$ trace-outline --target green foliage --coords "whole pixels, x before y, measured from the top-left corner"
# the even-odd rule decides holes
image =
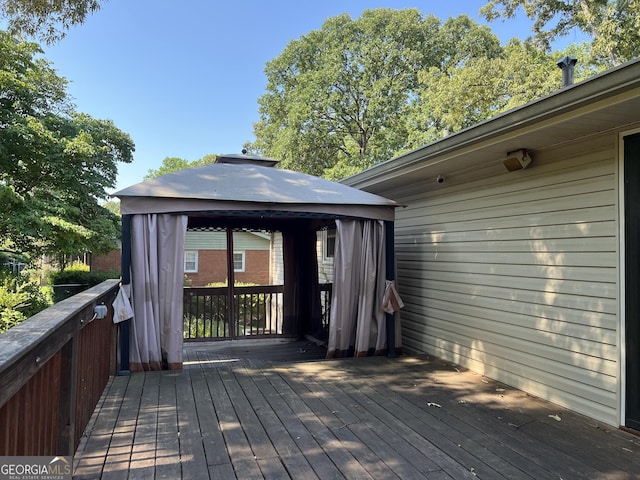
[[[443,22],[431,15],[423,17],[417,10],[370,9],[354,21],[346,14],[328,19],[321,28],[289,43],[281,54],[266,65],[267,91],[260,99],[260,121],[254,125],[255,142],[246,147],[259,154],[281,159],[281,166],[337,180],[356,173],[378,163],[546,95],[560,88],[562,73],[555,63],[567,54],[579,58],[574,80],[580,81],[620,61],[634,57],[640,44],[640,0],[596,1],[494,0],[481,10],[488,19],[513,17],[521,6],[530,18],[538,20],[534,29],[536,42],[513,39],[503,46],[488,28],[463,15]],[[573,44],[562,52],[548,53],[549,41],[577,27],[593,36],[593,44]],[[544,33],[542,27],[550,22],[557,22],[556,28]]]
[[[201,158],[190,162],[187,160],[177,157],[166,157],[163,161],[161,166],[157,169],[149,169],[147,173],[144,177],[145,180],[161,176],[166,174],[193,167],[200,166],[212,163],[215,163],[217,156],[214,154],[208,154]]]
[[[217,318],[215,319],[207,318],[203,315],[198,317],[189,317],[185,315],[183,327],[183,336],[185,339],[208,338],[225,338],[229,336],[228,327],[227,329],[225,319]]]
[[[5,331],[48,307],[51,302],[36,283],[29,279],[28,275],[12,274],[4,271],[0,271],[0,333]]]
[[[64,37],[66,31],[72,26],[83,23],[88,15],[99,9],[104,0],[68,0],[62,1],[40,0],[3,0],[0,4],[0,11],[3,17],[7,19],[9,28],[13,33],[39,37],[47,43],[52,43]]]
[[[66,93],[66,79],[57,76],[55,71],[47,61],[36,57],[42,53],[38,44],[20,41],[4,32],[0,32],[0,123],[0,198],[5,214],[0,217],[0,235],[14,250],[34,257],[44,254],[71,256],[83,252],[104,253],[112,249],[120,236],[119,218],[101,205],[100,201],[108,198],[106,190],[115,186],[118,162],[131,162],[134,145],[129,136],[115,127],[110,120],[97,120],[85,114],[74,112]]]
[[[80,262],[76,262],[62,270],[53,271],[49,273],[49,282],[53,287],[53,298],[54,302],[58,302],[91,287],[99,284],[108,279],[116,279],[120,278],[121,270],[94,271],[90,271],[88,266]]]
[[[539,46],[549,51],[552,41],[577,29],[588,35],[592,41],[593,55],[599,62],[608,66],[613,66],[636,57],[640,43],[640,0],[491,0],[481,9],[481,13],[490,21],[499,18],[509,19],[514,17],[522,10],[533,22],[533,41]]]
[[[463,65],[470,59],[480,56],[491,57],[500,52],[499,40],[487,29],[463,15],[443,23],[432,15],[424,17],[416,10],[377,9],[365,11],[360,18],[353,20],[346,14],[328,19],[319,31],[314,31],[289,43],[281,54],[267,64],[267,93],[259,99],[261,119],[254,127],[256,142],[248,148],[264,155],[282,160],[281,166],[317,175],[339,178],[387,159],[406,146],[410,134],[406,119],[420,93],[419,72],[433,67],[439,69]]]
[[[419,73],[419,80],[424,87],[420,95],[420,100],[409,116],[411,136],[409,147],[417,147],[440,138],[447,132],[454,132],[472,126],[486,119],[546,95],[558,89],[561,84],[562,73],[555,63],[568,54],[584,59],[589,59],[588,47],[575,45],[563,52],[557,52],[553,57],[531,44],[513,39],[502,50],[500,54],[492,57],[480,56],[471,58],[462,65],[454,65],[445,69],[432,68]],[[575,80],[579,81],[594,74],[597,70],[587,62],[580,63],[575,73]]]
[[[51,272],[49,278],[50,284],[54,285],[69,284],[76,284],[85,285],[88,287],[94,286],[108,279],[115,279],[120,278],[120,270],[92,271],[78,269],[66,268],[65,269]]]
[[[102,205],[104,208],[116,216],[120,218],[121,218],[120,207],[120,201],[118,200],[109,200]]]

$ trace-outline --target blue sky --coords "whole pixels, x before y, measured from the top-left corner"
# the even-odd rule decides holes
[[[463,13],[483,23],[477,12],[485,2],[480,0],[428,0],[418,1],[330,0],[311,2],[295,0],[191,0],[180,2],[173,0],[110,0],[82,25],[72,29],[63,40],[52,46],[44,46],[45,56],[59,73],[70,81],[69,90],[78,110],[96,118],[113,120],[117,127],[130,134],[136,145],[133,164],[119,164],[118,189],[140,182],[149,169],[158,168],[165,157],[172,156],[193,160],[210,153],[240,153],[243,142],[253,139],[252,126],[259,119],[257,99],[265,92],[264,64],[281,53],[287,43],[321,27],[326,18],[347,12],[355,19],[367,8],[416,8],[425,14],[432,13],[443,20]],[[526,38],[530,31],[526,21],[493,22],[490,26],[503,42],[513,37]]]

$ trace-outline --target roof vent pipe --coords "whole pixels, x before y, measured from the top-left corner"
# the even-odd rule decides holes
[[[562,69],[562,87],[568,87],[574,83],[574,68],[577,61],[576,57],[566,56],[557,62],[557,66]]]

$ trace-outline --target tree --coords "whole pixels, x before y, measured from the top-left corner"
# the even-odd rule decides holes
[[[500,18],[509,19],[515,17],[521,9],[534,23],[532,27],[534,40],[537,45],[549,51],[552,41],[577,29],[591,37],[594,58],[601,64],[613,66],[636,57],[640,43],[640,0],[491,0],[481,10],[481,14],[490,21]]]
[[[377,9],[365,11],[360,19],[352,20],[346,13],[326,20],[320,31],[314,31],[289,43],[281,54],[266,65],[267,93],[259,99],[261,120],[254,126],[256,141],[249,148],[264,155],[280,159],[284,167],[339,179],[388,158],[406,146],[408,135],[406,118],[419,93],[418,72],[431,67],[442,68],[447,65],[460,64],[477,55],[491,56],[499,52],[499,41],[488,29],[463,16],[447,21],[444,25],[433,15],[424,17],[416,10]]]
[[[145,180],[153,178],[177,171],[187,168],[213,163],[215,163],[217,156],[214,154],[208,154],[201,158],[190,162],[179,157],[166,157],[163,161],[161,166],[157,169],[149,169],[147,173],[144,177]]]
[[[50,44],[64,37],[66,30],[75,25],[84,23],[88,15],[98,10],[106,0],[1,0],[0,5],[0,14],[7,19],[10,33],[26,35],[36,37],[45,42]]]
[[[121,201],[112,199],[102,204],[103,207],[118,217],[121,217],[120,208],[120,202]]]
[[[72,255],[87,251],[98,253],[109,251],[119,236],[118,218],[98,203],[108,197],[106,190],[115,187],[118,162],[131,162],[134,145],[129,135],[121,131],[109,120],[97,120],[88,115],[75,112],[66,94],[66,80],[56,75],[55,71],[47,61],[36,56],[42,53],[37,44],[21,41],[4,32],[0,32],[0,175],[0,202],[3,206],[0,222],[0,235],[6,247],[18,252],[32,254]]]
[[[435,140],[445,135],[474,125],[486,119],[546,95],[560,88],[562,73],[556,62],[566,55],[589,59],[589,45],[574,45],[563,51],[551,55],[527,42],[512,39],[503,49],[500,55],[490,58],[480,56],[468,59],[463,65],[455,65],[444,69],[432,68],[419,73],[419,81],[424,87],[409,119],[410,140],[407,147],[415,148]],[[580,80],[597,73],[597,69],[588,62],[578,64],[575,73],[575,81]]]

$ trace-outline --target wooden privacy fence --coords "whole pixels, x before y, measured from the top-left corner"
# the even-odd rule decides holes
[[[29,456],[74,455],[80,439],[111,374],[116,372],[117,329],[112,320],[113,310],[111,305],[118,291],[119,280],[109,280],[56,304],[0,335],[0,456]],[[101,304],[107,305],[107,316],[101,320],[94,317],[95,307]]]
[[[265,286],[238,286],[233,288],[233,298],[230,299],[228,287],[185,287],[183,299],[184,303],[184,338],[190,340],[204,340],[271,337],[283,336],[283,297],[284,287],[280,285],[267,285]],[[320,284],[323,327],[328,334],[329,317],[331,298],[331,284]],[[228,308],[230,301],[232,309]]]

